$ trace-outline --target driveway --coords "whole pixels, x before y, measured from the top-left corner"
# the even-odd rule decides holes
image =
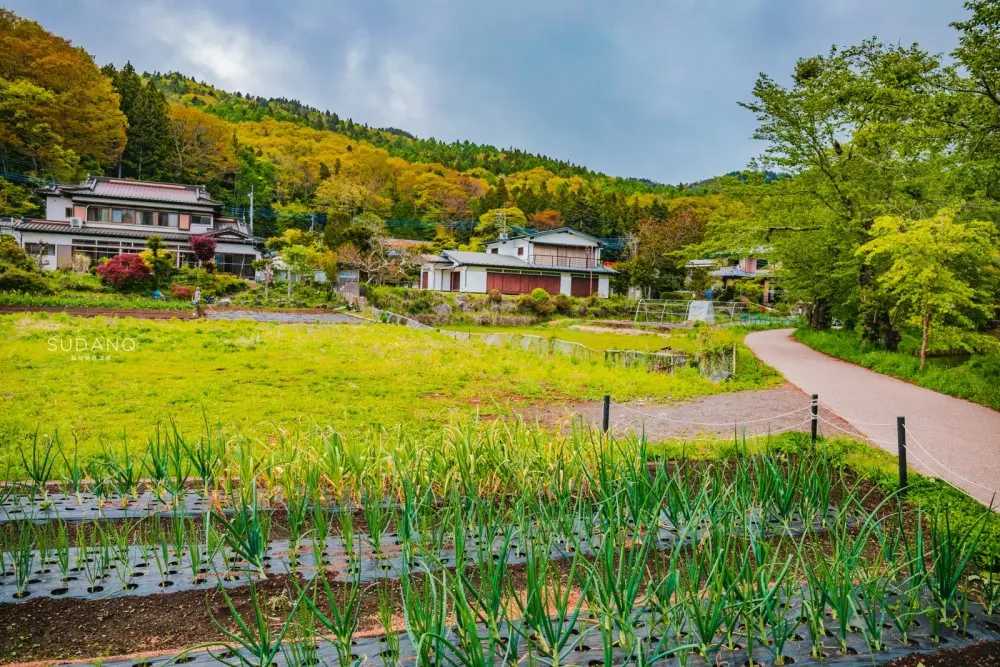
[[[840,417],[869,439],[869,443],[896,454],[897,416],[905,417],[907,440],[907,462],[911,468],[925,474],[948,480],[985,504],[989,504],[995,493],[1000,502],[1000,412],[967,401],[942,394],[824,355],[792,339],[790,329],[750,333],[744,342],[761,360],[775,368],[790,382],[807,394],[818,394],[821,404]],[[825,418],[821,408],[821,426],[827,435],[838,434],[836,422]]]

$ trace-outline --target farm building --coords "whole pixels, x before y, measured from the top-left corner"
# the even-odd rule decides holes
[[[552,294],[608,297],[610,292],[609,279],[616,271],[604,265],[601,259],[601,245],[598,239],[569,228],[561,228],[553,230],[532,233],[510,238],[502,238],[487,244],[485,252],[445,250],[438,255],[425,257],[421,267],[420,288],[441,291],[484,293],[495,290],[505,294],[522,294],[540,288]]]

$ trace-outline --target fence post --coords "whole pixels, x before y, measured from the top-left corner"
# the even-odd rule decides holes
[[[609,430],[610,424],[610,394],[605,394],[603,401],[603,418],[602,429],[605,434],[607,434]]]
[[[732,375],[735,376],[737,371],[737,364],[738,358],[737,349],[737,345],[735,342],[732,347]]]
[[[811,444],[813,448],[815,448],[818,432],[818,415],[819,405],[818,394],[813,394],[811,401]]]
[[[907,478],[906,447],[906,440],[905,417],[899,416],[897,419],[897,443],[899,471],[899,487],[901,497],[905,494],[908,485]]]

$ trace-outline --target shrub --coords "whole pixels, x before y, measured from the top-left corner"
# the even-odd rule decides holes
[[[193,296],[195,288],[189,285],[172,284],[170,290],[174,297],[184,300],[190,300]]]
[[[138,288],[150,280],[151,276],[150,269],[140,256],[136,254],[120,254],[97,266],[97,272],[103,282],[110,285],[119,291]]]
[[[567,295],[560,293],[561,294],[554,295],[552,299],[552,306],[554,307],[555,311],[563,315],[569,316],[573,315],[574,310],[572,300]]]
[[[37,268],[35,262],[28,255],[13,236],[5,234],[0,236],[0,264],[6,264],[25,271],[31,271]]]
[[[174,284],[191,286],[193,291],[193,287],[199,287],[203,295],[216,297],[233,295],[249,288],[249,284],[247,280],[231,274],[209,271],[206,264],[206,268],[200,268],[185,266],[174,276]]]
[[[496,305],[502,303],[503,297],[499,290],[495,289],[490,289],[487,295],[487,301],[491,304]]]
[[[29,294],[48,294],[52,292],[48,282],[43,275],[36,271],[29,271],[13,266],[8,266],[5,271],[0,272],[0,291],[14,291]]]
[[[190,239],[190,244],[192,251],[200,263],[205,264],[214,260],[217,243],[215,238],[210,235],[193,235]]]
[[[550,301],[550,297],[549,293],[545,290],[541,288],[535,288],[530,294],[531,298],[535,301],[539,303],[546,303]]]

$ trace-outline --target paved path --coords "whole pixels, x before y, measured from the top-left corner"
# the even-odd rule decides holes
[[[897,437],[896,416],[906,418],[908,463],[911,469],[948,480],[985,504],[990,502],[995,490],[1000,503],[1000,412],[960,399],[937,393],[820,353],[792,339],[790,329],[750,333],[745,344],[763,361],[780,371],[786,379],[808,394],[818,394],[822,403],[870,439],[873,444],[895,454]],[[832,434],[837,430],[825,422],[820,422],[826,434]]]

